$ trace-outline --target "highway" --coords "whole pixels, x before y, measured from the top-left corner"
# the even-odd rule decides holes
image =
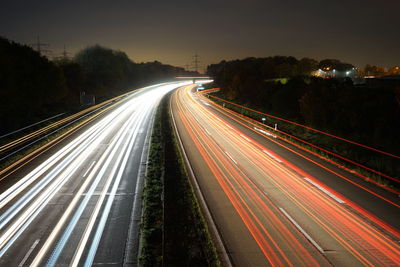
[[[122,100],[112,104],[112,108],[72,135],[11,174],[1,181],[0,208],[0,266],[89,266],[93,265],[104,266],[136,266],[138,243],[138,224],[140,220],[141,192],[153,117],[160,100],[166,93],[189,82],[183,81],[178,83],[161,84],[134,91]]]
[[[175,92],[171,100],[171,109],[179,135],[201,191],[218,230],[232,264],[238,266],[398,266],[400,262],[400,202],[398,196],[358,179],[349,173],[274,138],[253,127],[247,127],[241,120],[222,108],[212,104],[203,96],[194,92],[193,86],[186,86]]]

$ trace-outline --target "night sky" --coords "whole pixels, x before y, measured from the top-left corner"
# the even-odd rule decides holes
[[[97,44],[124,51],[135,62],[159,60],[164,63],[182,66],[191,63],[193,54],[198,53],[203,65],[218,62],[223,59],[233,59],[251,56],[260,57],[278,55],[292,55],[299,58],[307,56],[318,59],[335,58],[360,66],[370,63],[386,67],[400,64],[400,0],[373,1],[369,0],[328,1],[306,0],[302,1],[296,0],[262,1],[252,0],[210,1],[206,0],[198,1],[156,1],[125,1],[121,0],[107,1],[61,1],[53,0],[29,1],[15,0],[2,3],[0,11],[0,35],[15,41],[27,44],[33,43],[39,34],[42,42],[49,43],[54,56],[62,53],[64,43],[68,51],[74,53],[89,45]]]

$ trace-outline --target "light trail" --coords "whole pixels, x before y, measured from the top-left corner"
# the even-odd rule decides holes
[[[377,149],[357,142],[340,137],[320,130],[316,129],[288,120],[275,116],[252,109],[235,103],[212,95],[208,95],[211,97],[219,100],[220,101],[224,102],[243,108],[251,111],[257,113],[261,114],[265,116],[269,117],[282,121],[286,122],[290,124],[294,125],[313,131],[333,138],[338,139],[345,142],[371,150],[394,158],[400,159],[400,156]]]
[[[254,127],[259,125],[259,122],[255,123],[255,121],[251,119],[246,117],[246,121],[243,121],[243,117],[244,116],[230,110],[221,109],[221,107],[214,103],[214,106],[218,108],[220,112],[221,112],[231,119],[249,129],[255,132],[259,132],[272,142],[294,153],[320,167],[336,175],[337,177],[347,181],[360,188],[378,197],[395,206],[400,208],[400,205],[393,202],[378,194],[359,184],[336,172],[324,165],[319,163],[302,153],[300,153],[292,149],[288,146],[283,143],[279,142],[275,140],[276,136]],[[289,140],[278,136],[279,139],[313,155],[318,157],[330,163],[355,175],[380,187],[385,188],[385,190],[389,191],[398,195],[400,195],[400,191],[397,189],[391,188],[375,181],[369,178],[334,161],[322,156],[317,153],[312,151]],[[273,139],[269,137],[271,137],[275,138]]]
[[[65,259],[71,259],[71,265],[78,265],[81,258],[85,256],[89,265],[94,262],[96,253],[118,189],[127,178],[125,172],[136,147],[141,139],[137,136],[149,133],[143,133],[143,128],[150,129],[147,125],[154,114],[156,106],[162,97],[170,91],[189,82],[165,84],[149,87],[131,95],[127,95],[124,102],[120,103],[94,124],[59,150],[0,195],[0,257],[6,259],[11,251],[16,251],[15,243],[21,244],[21,239],[26,237],[26,232],[35,227],[45,227],[49,224],[44,221],[42,226],[39,218],[46,218],[45,213],[59,214],[54,219],[54,224],[50,223],[48,233],[44,236],[36,236],[42,241],[21,258],[20,262],[31,262],[30,266],[36,266],[65,264]],[[70,198],[65,199],[65,207],[60,210],[51,210],[49,203],[62,200],[62,192],[70,187],[73,193]],[[85,220],[81,215],[92,214],[89,221]],[[70,250],[75,247],[76,251],[71,254]],[[95,191],[102,191],[99,197]],[[96,201],[97,205],[91,205],[92,201]]]
[[[45,122],[56,118],[61,116],[65,114],[66,113],[60,113],[62,114],[58,114],[46,119],[40,121],[29,125],[14,131],[8,133],[1,136],[0,135],[0,139],[14,134],[30,128],[37,125],[41,124]]]
[[[182,125],[179,132],[187,134],[194,145],[199,157],[209,169],[263,253],[267,261],[272,265],[324,264],[324,257],[336,265],[345,262],[349,265],[359,264],[368,265],[397,265],[400,261],[400,233],[348,199],[318,183],[314,177],[266,148],[215,114],[190,92],[190,88],[178,90],[174,97],[176,109],[175,115]],[[336,251],[336,255],[326,254],[322,257],[317,254],[326,251]],[[312,240],[319,245],[310,247],[304,239]]]
[[[67,124],[78,123],[69,130],[57,137],[56,137],[51,141],[38,148],[32,152],[18,160],[2,170],[0,170],[0,181],[5,179],[48,150],[65,139],[70,135],[92,122],[95,119],[106,113],[110,110],[114,108],[114,106],[124,102],[145,90],[149,90],[156,87],[157,85],[151,86],[136,90],[132,93],[127,93],[121,96],[116,97],[82,111],[64,119],[65,121],[58,121],[51,125],[53,129],[58,127],[65,122],[70,122]],[[42,128],[37,131],[27,135],[6,145],[10,146],[11,148],[16,147],[24,143],[25,139],[29,140],[33,139],[47,132]],[[60,128],[53,131],[57,132]],[[31,142],[35,143],[39,140]],[[25,146],[29,148],[29,145]],[[7,155],[8,158],[11,155]],[[75,120],[71,122],[74,118]]]
[[[305,147],[309,146],[328,154],[336,158],[344,161],[365,170],[386,178],[400,184],[400,182],[398,179],[386,174],[368,167],[360,163],[356,162],[338,154],[306,141],[300,138],[280,130],[274,128],[270,126],[262,124],[262,126],[269,128],[271,130],[264,130],[259,128],[261,124],[260,122],[245,115],[236,112],[232,110],[228,110],[226,109],[222,110],[220,106],[214,102],[210,102],[214,107],[219,108],[221,112],[228,113],[232,116],[239,120],[244,120],[248,123],[253,126],[254,130],[258,131],[265,135],[280,139],[297,147],[326,161],[350,172],[356,175],[365,180],[373,183],[393,193],[400,194],[400,191],[387,186],[383,184],[370,179],[364,175],[357,171],[355,171],[335,161],[321,155]],[[290,140],[290,139],[294,139],[306,145],[302,146]],[[273,132],[281,134],[289,138],[284,138],[273,133]],[[249,128],[249,125],[242,124]]]

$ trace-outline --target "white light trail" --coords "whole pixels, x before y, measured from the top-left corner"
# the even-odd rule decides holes
[[[138,135],[142,130],[144,122],[150,119],[161,97],[173,89],[191,83],[187,82],[173,83],[147,87],[125,98],[125,101],[104,117],[73,140],[51,156],[36,168],[0,195],[0,257],[4,255],[13,244],[30,225],[59,191],[64,186],[76,179],[84,179],[75,195],[49,235],[33,261],[32,266],[42,265],[45,257],[47,257],[54,244],[58,244],[54,249],[49,262],[52,265],[57,263],[58,256],[62,253],[64,246],[75,229],[83,211],[88,208],[88,202],[100,184],[103,189],[96,206],[92,212],[92,218],[88,223],[84,234],[75,254],[74,263],[78,263],[94,231],[94,237],[91,243],[86,262],[93,262],[94,257],[118,187],[122,178],[129,156],[133,150]],[[104,151],[99,149],[105,140],[110,139]],[[94,151],[103,153],[94,161],[92,156]],[[77,174],[78,170],[82,170],[84,166],[88,166],[83,176]],[[99,183],[104,179],[106,183]]]

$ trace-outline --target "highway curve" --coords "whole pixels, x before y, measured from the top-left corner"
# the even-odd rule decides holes
[[[321,166],[331,169],[326,163],[315,164],[290,150],[290,145],[286,148],[276,144],[273,137],[260,134],[245,127],[237,120],[214,106],[203,97],[194,92],[193,86],[186,86],[176,91],[171,100],[172,114],[176,122],[177,130],[201,190],[233,265],[240,266],[325,266],[329,265],[342,266],[392,266],[400,264],[400,235],[398,224],[400,202],[397,196],[389,195],[376,189],[381,198],[340,178],[337,173],[345,177],[350,175],[336,169],[337,174],[328,171]]]
[[[187,82],[155,85],[135,92],[116,104],[113,108],[69,138],[63,141],[10,175],[2,183],[0,198],[0,266],[89,266],[93,265],[108,266],[135,265],[138,245],[138,222],[140,218],[140,196],[143,180],[143,173],[146,161],[148,136],[151,130],[153,116],[160,99],[170,91]]]

